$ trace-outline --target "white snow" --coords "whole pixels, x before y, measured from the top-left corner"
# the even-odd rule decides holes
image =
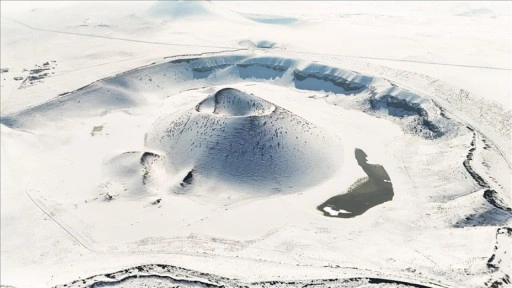
[[[49,287],[146,264],[168,264],[248,282],[367,277],[400,280],[436,287],[482,287],[509,278],[510,231],[511,219],[510,146],[511,3],[458,2],[436,3],[274,2],[152,2],[1,2],[1,67],[10,69],[1,73],[1,239],[0,284],[21,287]],[[316,208],[330,198],[344,193],[366,174],[353,156],[356,147],[368,154],[368,163],[382,165],[391,179],[394,197],[354,218],[326,217],[350,212],[327,206],[322,212]],[[164,285],[165,281],[155,278],[121,285]],[[487,190],[494,191],[490,200],[483,197]],[[40,79],[28,77],[49,73]]]

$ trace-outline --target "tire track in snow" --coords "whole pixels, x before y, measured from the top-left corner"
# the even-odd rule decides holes
[[[463,64],[447,63],[436,62],[432,62],[417,60],[411,60],[391,58],[386,58],[366,56],[349,55],[339,54],[319,53],[302,51],[294,50],[286,50],[287,52],[292,53],[313,55],[328,56],[343,57],[361,59],[376,60],[380,60],[396,62],[400,62],[413,63],[433,65],[447,66],[467,68],[489,69],[496,70],[507,71],[511,71],[511,68],[502,67],[484,66]]]
[[[30,195],[28,191],[25,191],[29,199],[35,204],[37,208],[41,211],[47,216],[70,236],[79,244],[86,249],[91,252],[96,253],[102,253],[92,249],[87,245],[83,243],[83,241],[78,238],[78,237],[62,224],[58,221],[51,215],[53,213],[50,211],[48,211],[41,206],[43,205],[38,204],[36,200]]]
[[[72,32],[40,28],[36,28],[22,22],[8,17],[3,16],[1,17],[11,21],[19,24],[28,28],[32,30],[55,33],[86,37],[122,41],[133,42],[137,43],[150,44],[171,46],[186,47],[212,48],[225,49],[235,49],[236,47],[225,46],[207,45],[194,44],[176,43],[167,42],[151,41],[134,39],[117,37],[111,37],[91,34]]]
[[[37,28],[17,20],[3,16],[2,18],[4,18],[33,30],[47,32],[72,35],[86,37],[98,38],[112,40],[124,41],[148,44],[162,45],[184,47],[214,48],[225,49],[237,49],[238,47],[225,46],[207,45],[196,44],[176,43],[143,40],[117,37],[110,37],[98,35],[82,33],[63,31],[51,29]],[[512,68],[462,64],[451,63],[433,62],[417,60],[412,60],[391,58],[364,56],[340,54],[323,53],[294,50],[285,50],[289,53],[308,55],[314,55],[327,56],[342,57],[373,60],[381,60],[397,62],[416,63],[421,64],[434,65],[458,67],[467,68],[488,69],[506,71],[512,71]],[[257,48],[254,50],[261,50],[267,48]]]

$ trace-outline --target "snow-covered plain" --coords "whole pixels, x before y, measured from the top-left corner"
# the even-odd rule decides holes
[[[301,286],[338,287],[504,287],[510,284],[512,223],[511,166],[511,3],[424,3],[282,2],[159,2],[24,2],[1,2],[1,285],[8,287],[221,287]],[[355,214],[328,201],[340,195],[362,205]],[[389,199],[379,200],[380,185],[393,188]],[[364,167],[380,167],[386,177],[377,177]],[[356,151],[363,151],[371,166],[362,166]],[[374,187],[359,197],[356,187]]]

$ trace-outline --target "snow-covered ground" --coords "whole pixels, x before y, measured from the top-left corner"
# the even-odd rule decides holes
[[[22,2],[1,2],[1,285],[19,287],[175,287],[261,286],[416,287],[504,287],[510,284],[511,200],[511,3],[457,2],[420,3],[292,2],[159,2]]]

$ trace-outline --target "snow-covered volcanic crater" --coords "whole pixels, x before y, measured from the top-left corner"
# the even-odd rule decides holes
[[[268,191],[301,190],[306,187],[318,184],[332,176],[341,163],[342,145],[337,139],[329,135],[319,127],[288,111],[265,100],[232,88],[225,88],[216,92],[201,102],[194,108],[181,115],[161,118],[146,136],[146,147],[153,151],[160,151],[165,157],[166,170],[173,174],[187,172],[188,178],[186,182],[195,182],[203,178],[212,178],[225,184],[230,184],[264,193]]]
[[[234,53],[218,56],[193,58],[185,57],[137,69],[96,82],[44,104],[2,118],[2,123],[12,128],[27,130],[41,128],[41,124],[94,118],[116,113],[151,113],[143,121],[155,119],[144,132],[144,146],[136,151],[123,151],[103,159],[103,174],[120,184],[107,194],[136,196],[155,195],[154,191],[178,192],[204,190],[204,185],[232,186],[234,192],[258,191],[257,196],[282,191],[300,191],[329,180],[343,164],[343,138],[354,138],[350,133],[332,133],[307,120],[309,115],[298,115],[260,97],[275,98],[271,91],[259,90],[256,96],[236,89],[222,87],[246,82],[263,83],[292,88],[296,91],[317,91],[325,93],[325,100],[330,104],[340,105],[395,122],[407,133],[425,139],[448,139],[469,133],[463,125],[445,116],[436,103],[430,99],[400,88],[386,80],[338,68],[298,60],[267,56],[257,56]],[[172,105],[167,96],[209,88],[208,95],[194,106],[181,111],[174,109],[161,109],[163,105]],[[92,135],[103,130],[103,125],[93,127]],[[201,185],[201,189],[190,189],[191,183]]]
[[[254,259],[285,264],[301,259],[301,265],[320,267],[358,267],[342,275],[362,277],[378,277],[383,285],[410,285],[414,287],[445,287],[453,284],[464,267],[457,264],[482,258],[482,250],[467,254],[467,246],[453,242],[462,237],[454,227],[487,227],[505,224],[511,217],[507,156],[478,129],[428,95],[404,88],[386,79],[327,65],[255,52],[224,52],[217,55],[194,55],[174,57],[101,80],[40,105],[4,116],[1,120],[9,145],[18,145],[25,161],[32,162],[31,171],[53,171],[49,173],[23,173],[23,164],[10,167],[20,183],[25,183],[27,196],[89,251],[124,257],[132,252],[138,255],[161,254],[154,261],[163,261],[165,253],[180,255],[210,254],[243,259]],[[395,244],[407,242],[409,246],[389,244],[392,249],[379,250],[380,259],[374,258],[382,234],[393,230]],[[430,253],[428,243],[414,240],[430,233],[449,240]],[[346,203],[361,205],[352,219],[335,218],[350,210]],[[479,265],[473,275],[475,283],[487,274]],[[319,275],[339,275],[339,270],[322,270]],[[506,170],[499,174],[483,162]],[[457,254],[456,258],[444,259],[447,252]],[[507,118],[498,131],[507,130]],[[344,242],[348,234],[358,240]],[[289,243],[290,239],[300,242],[299,246]],[[361,251],[359,240],[368,248]],[[415,271],[426,271],[426,276]]]
[[[235,55],[179,59],[134,70],[107,79],[101,80],[40,106],[3,118],[3,124],[16,125],[17,121],[26,122],[26,116],[36,117],[33,112],[37,111],[37,117],[52,117],[49,112],[61,107],[60,113],[94,115],[108,110],[139,107],[150,104],[151,100],[162,101],[166,95],[189,89],[247,81],[265,82],[301,90],[322,91],[329,94],[349,96],[353,105],[366,112],[374,115],[385,116],[399,123],[409,132],[429,138],[437,138],[454,132],[453,122],[443,116],[441,111],[432,100],[400,88],[386,80],[375,77],[367,76],[351,71],[319,64],[277,57],[241,55]],[[152,98],[148,97],[142,93],[151,93]],[[72,110],[64,108],[68,106],[73,106]]]

